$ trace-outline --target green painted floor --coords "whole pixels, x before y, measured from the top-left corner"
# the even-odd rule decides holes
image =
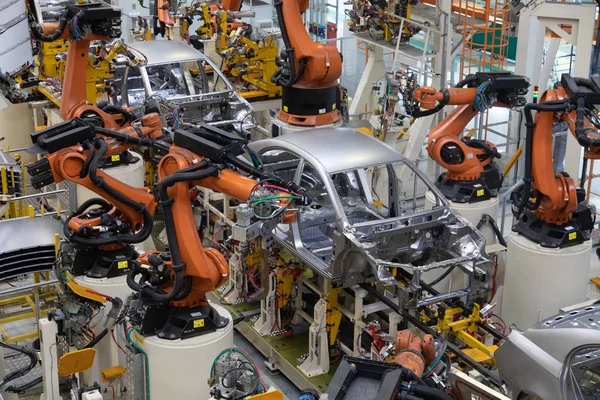
[[[305,332],[288,337],[274,337],[264,336],[263,339],[277,352],[292,365],[297,365],[299,358],[308,353],[308,347],[309,333]],[[324,392],[332,378],[339,363],[339,361],[330,367],[329,373],[314,377],[308,379],[313,386],[320,392]],[[234,318],[240,316],[242,312],[255,310],[260,307],[258,304],[250,304],[242,303],[229,306],[223,305],[232,315]],[[247,322],[241,322],[241,324],[248,324],[250,327],[254,322],[249,321]]]

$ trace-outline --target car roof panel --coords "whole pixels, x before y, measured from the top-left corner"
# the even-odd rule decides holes
[[[311,155],[323,166],[328,173],[332,173],[380,164],[400,162],[406,160],[403,156],[388,145],[377,139],[354,129],[346,128],[319,128],[290,133],[274,138],[261,140],[250,145],[254,150],[275,147],[281,147],[300,154],[299,149]]]
[[[199,60],[206,59],[204,54],[183,42],[166,40],[151,40],[153,41],[139,42],[128,44],[128,46],[144,55],[147,61],[147,66],[159,65],[181,61]]]

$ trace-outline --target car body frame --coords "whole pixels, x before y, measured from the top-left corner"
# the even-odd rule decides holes
[[[112,92],[111,100],[113,104],[135,108],[140,108],[152,97],[165,101],[179,109],[183,124],[195,124],[202,122],[225,128],[230,128],[241,133],[253,128],[256,124],[253,118],[251,105],[237,93],[216,65],[202,53],[183,42],[158,40],[132,44],[127,46],[135,53],[145,59],[145,64],[137,66],[130,63],[118,67],[114,79],[109,81]]]
[[[285,180],[291,180],[308,190],[314,200],[310,206],[297,208],[296,220],[290,224],[279,224],[274,231],[275,241],[300,259],[314,271],[337,286],[347,286],[368,282],[377,282],[398,287],[398,295],[404,307],[413,309],[445,299],[484,294],[491,275],[482,266],[489,260],[485,251],[485,239],[468,221],[453,211],[447,201],[428,178],[412,163],[396,151],[381,141],[349,128],[324,128],[288,134],[251,143],[250,148],[258,154],[264,164],[263,168]],[[433,272],[439,275],[448,269],[458,267],[473,278],[466,289],[425,298],[420,284],[422,275]],[[413,198],[405,195],[408,186],[416,185],[417,180],[423,182],[435,198],[435,204],[428,209]],[[408,287],[400,286],[392,271],[399,267],[411,274],[412,280]],[[399,182],[400,168],[410,168],[414,182]]]

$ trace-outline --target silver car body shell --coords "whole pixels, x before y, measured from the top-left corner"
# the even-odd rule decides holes
[[[578,400],[583,399],[576,387],[584,372],[600,364],[600,305],[596,304],[577,309],[551,317],[522,332],[516,329],[512,330],[505,341],[494,354],[501,378],[512,392],[513,399],[517,399],[522,394],[547,400]]]
[[[252,107],[242,96],[237,93],[216,65],[206,56],[191,46],[179,41],[155,40],[144,42],[138,42],[127,46],[144,57],[147,62],[140,69],[142,80],[146,94],[146,99],[152,95],[152,89],[147,68],[171,63],[196,61],[205,63],[211,66],[213,73],[218,75],[225,88],[219,91],[167,98],[166,100],[181,106],[185,105],[186,110],[183,114],[184,122],[191,123],[206,122],[218,126],[230,124],[243,124],[243,130],[247,130],[255,126],[255,122],[252,116]],[[193,111],[200,108],[211,104],[227,104],[227,111],[223,119],[212,121],[203,121],[204,115]]]
[[[353,129],[345,128],[323,128],[288,134],[274,138],[261,140],[250,144],[251,148],[260,155],[270,150],[286,150],[299,156],[300,160],[296,173],[295,180],[299,184],[304,163],[310,163],[318,172],[331,199],[336,216],[335,220],[334,247],[338,256],[346,250],[361,253],[362,273],[370,265],[371,277],[383,283],[397,283],[389,270],[393,267],[401,267],[412,271],[417,280],[423,272],[437,268],[448,268],[454,265],[474,262],[478,265],[487,260],[484,249],[485,241],[479,232],[466,220],[455,213],[441,194],[423,173],[403,156],[383,142]],[[330,176],[339,172],[382,164],[403,162],[422,180],[437,199],[437,204],[433,209],[419,211],[407,216],[402,216],[355,224],[351,224],[346,215],[341,201]],[[395,263],[380,259],[371,250],[373,246],[367,243],[362,243],[356,236],[357,230],[370,230],[387,233],[397,231],[406,231],[422,229],[440,222],[466,229],[476,243],[476,248],[465,257],[458,256],[447,262],[433,263],[417,267],[411,264]],[[305,248],[300,235],[301,229],[297,221],[290,228],[280,225],[275,230],[276,241],[302,260],[318,273],[336,284],[361,283],[348,270],[347,264],[341,260],[328,264]]]

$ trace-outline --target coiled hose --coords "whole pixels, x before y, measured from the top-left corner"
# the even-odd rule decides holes
[[[153,218],[146,206],[127,197],[106,183],[103,178],[98,177],[97,171],[108,149],[106,142],[100,138],[95,138],[95,143],[98,147],[89,166],[89,175],[90,179],[95,185],[103,190],[120,202],[132,208],[137,212],[143,215],[144,220],[142,229],[139,232],[130,234],[118,234],[114,236],[105,238],[86,238],[81,236],[76,232],[71,232],[68,228],[68,223],[76,214],[72,214],[65,222],[65,234],[71,242],[92,247],[112,244],[135,243],[140,243],[147,239],[151,234],[153,225]],[[85,211],[84,208],[81,212]]]

